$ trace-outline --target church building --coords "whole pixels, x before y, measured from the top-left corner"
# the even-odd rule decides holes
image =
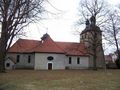
[[[99,27],[95,25],[92,19],[86,21],[86,28],[81,32],[80,37],[80,41],[79,43],[69,42],[57,42],[52,39],[48,33],[44,34],[40,41],[38,40],[34,40],[20,39],[13,44],[10,48],[8,52],[5,64],[6,69],[26,69],[43,70],[49,70],[68,69],[86,69],[93,68],[94,66],[94,53],[93,51],[95,48],[92,47],[96,47],[96,63],[96,67],[103,68],[104,62],[104,54],[102,48],[102,32]],[[92,42],[96,42],[96,44],[94,43]]]

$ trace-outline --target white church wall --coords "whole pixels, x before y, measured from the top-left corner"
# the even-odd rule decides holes
[[[48,70],[48,63],[52,63],[52,70],[63,69],[65,69],[65,64],[66,56],[63,54],[57,54],[43,53],[35,53],[35,64],[34,69],[37,70]],[[53,60],[48,60],[48,57],[51,57],[49,56],[53,57]]]
[[[34,54],[30,53],[10,53],[6,55],[8,56],[6,57],[11,57],[13,60],[14,61],[16,62],[15,67],[17,70],[18,68],[21,69],[21,68],[28,69],[33,69],[34,67]],[[19,61],[18,63],[17,57],[19,54]],[[30,60],[28,63],[28,58],[30,55]]]
[[[89,68],[89,57],[79,56],[80,57],[76,56],[68,56],[66,61],[65,64],[66,62],[66,67],[69,69],[80,69]],[[71,57],[71,65],[69,62],[69,57]],[[79,62],[78,64],[77,58],[79,58]]]

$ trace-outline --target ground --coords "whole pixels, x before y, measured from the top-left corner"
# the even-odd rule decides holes
[[[7,73],[0,73],[0,90],[120,90],[120,70],[115,70],[115,69],[113,70],[107,70],[106,72],[103,70],[94,71],[90,70],[64,70],[44,71],[26,70],[19,70],[7,71]]]

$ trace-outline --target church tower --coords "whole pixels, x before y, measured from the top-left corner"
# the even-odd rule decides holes
[[[96,25],[96,21],[94,16],[92,16],[89,21],[87,18],[86,22],[86,26],[85,29],[81,32],[80,37],[80,43],[84,43],[87,49],[90,56],[89,64],[90,66],[88,67],[93,68],[96,63],[96,67],[99,68],[103,68],[105,64],[104,63],[104,54],[102,46],[102,32],[98,26]],[[96,62],[95,60],[96,58]]]

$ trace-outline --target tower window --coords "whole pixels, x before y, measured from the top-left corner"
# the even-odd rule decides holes
[[[81,39],[83,39],[83,36],[81,34]]]
[[[20,55],[17,55],[17,63],[21,62],[20,61]]]
[[[84,34],[84,38],[86,38],[86,34]]]
[[[72,62],[71,57],[69,57],[69,64],[73,63]]]

